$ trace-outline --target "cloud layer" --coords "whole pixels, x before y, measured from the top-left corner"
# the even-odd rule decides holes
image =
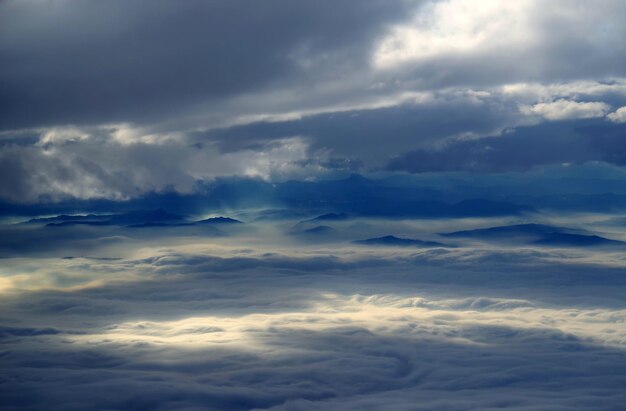
[[[186,237],[181,241],[162,235],[157,239],[167,247],[145,241],[112,249],[100,245],[89,251],[93,255],[113,252],[118,258],[8,259],[0,275],[4,278],[0,338],[3,348],[3,384],[7,389],[0,402],[5,409],[142,409],[305,409],[417,409],[444,408],[458,410],[506,407],[510,409],[619,409],[624,399],[622,369],[626,339],[621,252],[538,250],[501,247],[415,250],[395,248],[373,249],[344,245],[295,247],[275,236],[226,238]]]
[[[0,166],[5,176],[0,197],[13,202],[49,201],[67,197],[123,199],[170,189],[183,193],[194,191],[200,182],[219,176],[255,176],[270,180],[294,179],[309,180],[345,171],[370,172],[383,169],[417,172],[459,170],[508,171],[537,165],[602,161],[621,165],[621,139],[601,137],[599,152],[576,134],[565,131],[547,140],[512,138],[510,132],[533,124],[537,128],[532,136],[552,132],[550,122],[568,123],[574,131],[593,118],[622,130],[622,109],[626,102],[623,19],[626,9],[621,1],[607,0],[589,4],[579,1],[542,2],[529,0],[508,4],[498,1],[472,2],[465,0],[428,1],[408,0],[292,4],[281,0],[253,4],[237,1],[225,5],[194,1],[181,5],[164,2],[42,2],[34,1],[5,1],[0,5],[1,35]],[[510,146],[522,157],[508,168]],[[492,139],[476,143],[467,140]]]

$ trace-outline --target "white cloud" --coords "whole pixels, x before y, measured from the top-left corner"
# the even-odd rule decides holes
[[[374,55],[374,63],[376,67],[387,68],[414,61],[450,54],[461,54],[479,51],[486,46],[491,47],[513,44],[529,43],[533,41],[533,34],[529,29],[529,17],[534,1],[530,0],[520,0],[507,2],[496,0],[483,0],[479,2],[472,0],[450,0],[439,2],[432,2],[421,9],[411,22],[394,27],[380,43]]]
[[[110,138],[117,143],[124,145],[128,145],[141,143],[146,144],[163,144],[173,142],[179,142],[183,140],[183,133],[155,133],[145,129],[129,124],[110,125],[109,130],[110,134]]]
[[[626,106],[620,108],[614,112],[607,115],[607,118],[611,121],[617,123],[626,123]]]
[[[616,94],[626,96],[626,80],[622,78],[616,78],[606,82],[585,80],[557,83],[517,83],[507,84],[500,87],[499,91],[505,96],[523,101],[538,102],[546,102],[561,99],[575,99],[579,96],[595,97],[597,98],[609,94]]]
[[[245,346],[253,350],[271,348],[263,346],[263,335],[274,327],[286,330],[304,330],[322,332],[345,327],[361,328],[377,334],[406,336],[425,338],[436,336],[442,340],[456,343],[485,344],[485,335],[464,335],[463,328],[468,327],[492,327],[499,326],[533,330],[541,329],[554,330],[576,336],[582,339],[619,347],[626,347],[626,331],[615,326],[626,321],[626,310],[592,309],[560,309],[537,307],[530,301],[513,299],[480,297],[463,299],[433,300],[419,296],[403,297],[392,295],[343,295],[325,294],[318,297],[309,311],[255,314],[233,317],[195,317],[172,321],[136,321],[112,325],[102,334],[81,335],[71,338],[78,343],[98,344],[124,344],[141,342],[176,347],[208,347],[226,343],[240,347]]]
[[[90,137],[89,133],[86,132],[78,127],[72,126],[65,127],[56,127],[46,130],[42,133],[38,144],[42,146],[67,142],[71,142],[84,141]]]
[[[521,106],[520,109],[522,113],[529,115],[537,115],[542,117],[547,120],[554,121],[563,120],[586,119],[604,117],[611,107],[607,104],[602,102],[580,102],[561,99],[552,102],[544,103],[539,103],[532,106]]]

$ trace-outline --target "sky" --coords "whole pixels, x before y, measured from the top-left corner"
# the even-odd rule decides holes
[[[626,26],[626,3],[620,0],[327,0],[183,0],[2,0],[0,10],[0,408],[10,410],[496,410],[619,410],[626,399]]]

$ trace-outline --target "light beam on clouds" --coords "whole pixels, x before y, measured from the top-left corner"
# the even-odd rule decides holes
[[[463,332],[466,328],[499,326],[520,329],[536,329],[557,330],[591,342],[626,348],[626,310],[566,308],[561,309],[538,307],[529,301],[500,298],[480,298],[433,300],[417,296],[407,298],[393,295],[349,296],[322,294],[310,311],[255,314],[238,317],[196,317],[173,321],[135,321],[112,325],[105,333],[80,335],[70,339],[79,343],[96,345],[108,342],[115,344],[146,343],[158,346],[169,345],[176,347],[203,348],[223,344],[231,344],[252,349],[260,349],[264,344],[264,335],[268,336],[274,330],[304,330],[320,332],[348,327],[361,328],[377,334],[388,335],[399,335],[423,338],[434,337],[457,343],[478,344],[489,344],[479,335],[476,340]]]

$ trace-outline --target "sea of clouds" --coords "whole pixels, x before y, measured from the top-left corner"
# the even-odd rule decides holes
[[[625,258],[619,250],[494,246],[469,242],[451,248],[367,247],[340,240],[314,241],[279,233],[274,224],[264,224],[225,236],[207,236],[185,228],[151,228],[120,231],[113,240],[105,227],[78,227],[63,229],[84,240],[86,230],[90,230],[90,247],[68,241],[47,254],[43,249],[15,251],[13,257],[3,259],[0,342],[2,373],[0,401],[3,409],[96,410],[236,410],[259,409],[286,410],[485,410],[506,408],[516,410],[620,410],[626,398]],[[363,221],[373,231],[403,226],[399,222]],[[430,230],[439,230],[445,222],[430,222]]]

